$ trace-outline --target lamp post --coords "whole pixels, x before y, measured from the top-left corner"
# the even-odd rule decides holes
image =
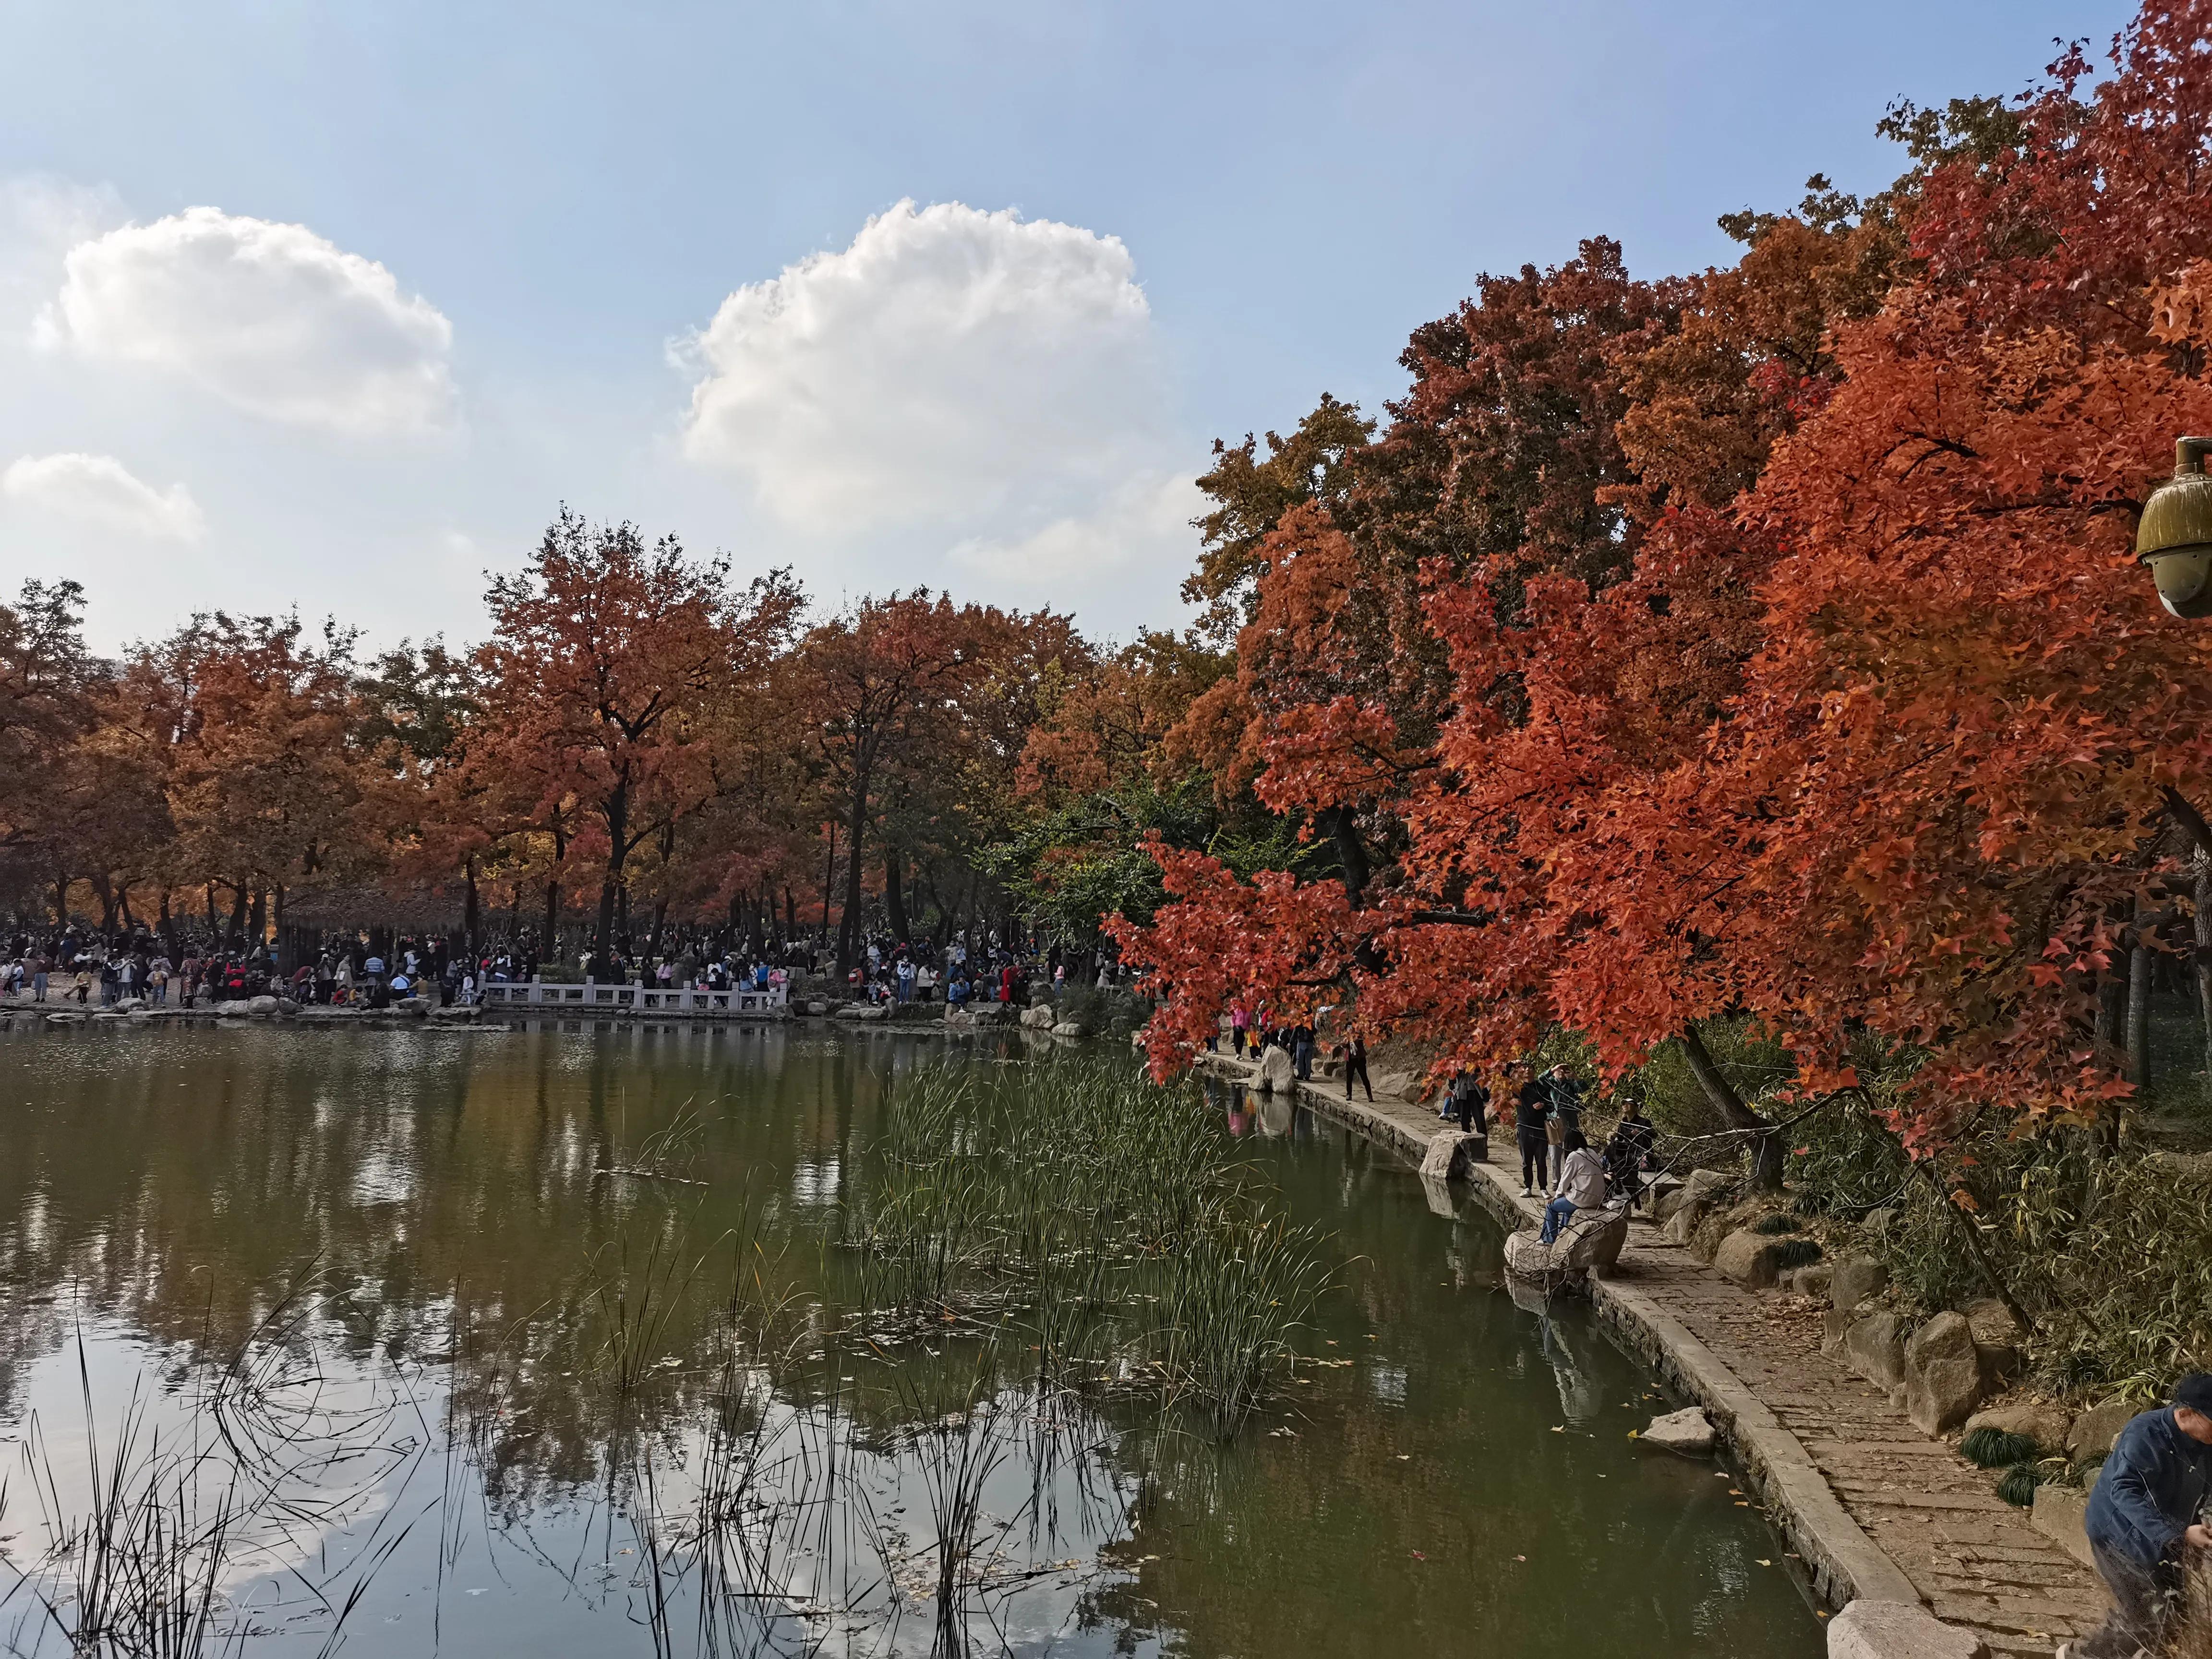
[[[2204,471],[2207,453],[2212,451],[2212,438],[2184,436],[2177,441],[2174,475],[2151,493],[2140,517],[2136,547],[2137,559],[2149,564],[2162,604],[2172,615],[2189,620],[2212,617],[2212,477]]]

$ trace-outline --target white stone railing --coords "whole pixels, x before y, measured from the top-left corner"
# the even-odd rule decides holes
[[[580,1013],[645,1013],[737,1016],[772,1014],[787,1006],[787,987],[779,986],[763,989],[748,988],[721,990],[665,988],[641,983],[617,984],[547,982],[534,977],[529,981],[490,981],[480,988],[480,1001],[487,1008],[554,1009]]]

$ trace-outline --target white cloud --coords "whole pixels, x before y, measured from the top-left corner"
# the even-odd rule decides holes
[[[735,471],[750,483],[763,506],[788,526],[844,536],[889,523],[953,520],[979,526],[1008,513],[1031,522],[1076,514],[1158,459],[1155,437],[1165,404],[1147,305],[1122,242],[1078,227],[945,203],[919,210],[908,200],[870,220],[844,252],[817,254],[729,295],[707,328],[674,348],[678,362],[698,373],[682,441],[690,460]]]
[[[356,435],[434,430],[453,424],[457,398],[449,368],[452,325],[427,300],[403,295],[385,266],[341,249],[302,226],[275,223],[198,206],[147,225],[128,225],[77,244],[68,252],[61,291],[38,317],[35,342],[92,361],[158,369],[194,383],[233,405],[266,419]]]
[[[951,549],[951,562],[968,570],[1019,587],[1060,589],[1143,570],[1182,572],[1191,562],[1196,538],[1190,522],[1208,505],[1193,478],[1182,475],[1140,474],[1112,489],[1090,513],[1061,516],[1028,533],[998,538],[970,537]]]
[[[27,175],[0,179],[0,330],[20,337],[42,301],[52,295],[68,250],[95,237],[125,217],[120,200],[112,188],[83,186],[47,175]]]
[[[201,511],[182,483],[160,492],[137,477],[112,456],[63,452],[40,457],[21,456],[0,471],[0,496],[11,503],[99,527],[151,538],[196,542],[204,535],[205,525]]]

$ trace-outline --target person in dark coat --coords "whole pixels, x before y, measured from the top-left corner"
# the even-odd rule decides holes
[[[2212,1374],[2189,1373],[2176,1385],[2171,1403],[2136,1416],[2121,1431],[2093,1489],[2083,1523],[2097,1570],[2112,1593],[2115,1605],[2100,1629],[2059,1652],[2062,1659],[2131,1659],[2141,1650],[2161,1653],[2170,1627],[2182,1607],[2191,1553],[2212,1549],[2212,1532],[2199,1517],[2212,1481]]]
[[[1522,1164],[1523,1196],[1533,1196],[1548,1188],[1547,1154],[1547,1125],[1553,1108],[1553,1096],[1544,1079],[1532,1071],[1528,1081],[1522,1085],[1516,1100],[1516,1142]]]
[[[1352,1089],[1355,1079],[1365,1089],[1368,1101],[1372,1103],[1374,1097],[1368,1072],[1367,1055],[1364,1038],[1355,1036],[1350,1041],[1346,1049],[1345,1064],[1346,1098],[1349,1101],[1352,1097]]]

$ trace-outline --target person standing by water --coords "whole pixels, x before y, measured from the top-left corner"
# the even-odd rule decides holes
[[[1367,1101],[1371,1104],[1375,1099],[1369,1077],[1366,1049],[1362,1037],[1356,1035],[1350,1039],[1345,1052],[1346,1099],[1351,1101],[1355,1079],[1365,1089]]]
[[[1553,1097],[1542,1077],[1532,1074],[1518,1091],[1516,1103],[1516,1144],[1522,1158],[1522,1197],[1534,1196],[1547,1187],[1548,1139],[1547,1129],[1553,1107]]]
[[[2212,1375],[2196,1371],[2180,1378],[2170,1404],[2135,1416],[2121,1431],[2091,1493],[2083,1523],[2095,1566],[2111,1590],[2115,1604],[2103,1626],[2082,1641],[2059,1649],[2059,1659],[2132,1659],[2139,1652],[2160,1653],[2185,1603],[2190,1567],[2212,1547],[2212,1529],[2197,1518],[2212,1486]]]
[[[1487,1136],[1486,1110],[1491,1095],[1472,1070],[1462,1069],[1455,1075],[1449,1092],[1443,1116],[1456,1119],[1461,1133]]]

